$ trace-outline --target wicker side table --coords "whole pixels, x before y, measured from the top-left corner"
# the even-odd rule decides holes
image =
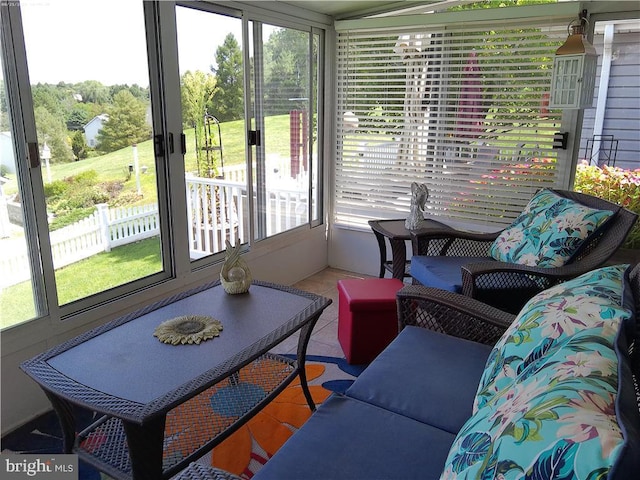
[[[392,219],[390,220],[371,220],[367,222],[375,235],[379,247],[380,255],[380,266],[379,277],[384,278],[386,271],[390,272],[392,278],[396,278],[402,280],[406,277],[411,277],[408,268],[409,262],[406,257],[406,247],[405,242],[411,239],[410,231],[405,228],[405,219]],[[451,228],[439,221],[428,219],[423,228],[444,229]],[[388,261],[386,243],[386,238],[389,242],[392,258]]]

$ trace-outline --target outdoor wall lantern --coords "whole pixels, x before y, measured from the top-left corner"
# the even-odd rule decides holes
[[[594,48],[585,38],[587,21],[587,11],[583,10],[578,18],[573,20],[568,26],[569,36],[565,42],[555,53],[549,106],[552,108],[573,109],[591,108],[593,103],[597,62],[597,54]]]

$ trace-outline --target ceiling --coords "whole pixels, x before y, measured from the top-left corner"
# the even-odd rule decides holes
[[[383,14],[393,12],[397,14],[404,13],[415,13],[438,10],[461,4],[472,3],[477,0],[349,0],[345,1],[339,0],[275,0],[281,3],[295,6],[333,17],[337,19],[357,18],[367,16]]]

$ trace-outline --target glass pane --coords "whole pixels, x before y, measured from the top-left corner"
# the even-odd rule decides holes
[[[49,228],[59,303],[65,304],[162,271],[155,156],[153,152],[150,99],[143,2],[118,1],[88,3],[84,0],[67,0],[58,2],[25,2],[22,8],[23,26],[49,222]]]
[[[36,317],[36,308],[28,249],[25,233],[25,218],[23,211],[21,188],[19,180],[13,141],[11,112],[9,111],[8,98],[4,76],[4,64],[0,70],[0,199],[0,290],[0,330]]]
[[[309,188],[311,140],[316,138],[311,133],[310,124],[315,125],[315,107],[310,109],[310,46],[312,37],[310,33],[263,24],[262,34],[263,62],[263,93],[256,101],[262,100],[264,116],[264,146],[265,170],[264,181],[265,193],[266,231],[259,233],[268,237],[299,226],[309,222]]]
[[[242,39],[242,23],[240,19],[187,7],[177,6],[176,11],[179,63],[183,109],[182,116],[187,148],[185,163],[190,250],[190,258],[193,260],[225,250],[225,241],[245,243],[248,233],[247,175],[246,171]]]
[[[320,39],[318,35],[313,35],[313,49],[312,68],[314,85],[312,90],[313,100],[311,104],[312,112],[312,126],[311,135],[313,140],[311,143],[311,160],[312,164],[311,169],[312,174],[311,191],[312,205],[311,212],[312,216],[311,220],[317,222],[322,220],[322,199],[319,187],[321,184],[321,171],[318,150],[319,141],[318,134],[318,130],[319,90],[319,84],[320,72],[318,67],[320,64]]]

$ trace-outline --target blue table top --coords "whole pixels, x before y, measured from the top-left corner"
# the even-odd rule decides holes
[[[139,405],[144,413],[138,414],[131,412],[136,418],[159,412],[175,397],[182,397],[215,383],[220,377],[238,369],[292,334],[318,315],[332,301],[320,296],[286,287],[256,281],[246,294],[228,295],[219,284],[210,284],[170,298],[113,321],[67,342],[23,364],[23,369],[46,389],[78,403],[110,414],[110,403],[123,402],[136,410],[133,404]],[[164,344],[153,335],[157,326],[166,320],[185,315],[207,315],[219,320],[224,325],[220,336],[197,344],[177,345]]]

